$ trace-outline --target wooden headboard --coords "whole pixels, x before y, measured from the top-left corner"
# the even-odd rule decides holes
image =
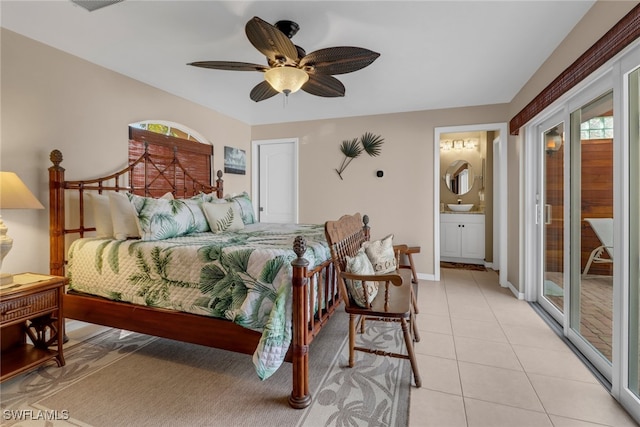
[[[64,276],[64,267],[66,263],[67,238],[85,237],[85,233],[95,231],[95,227],[85,217],[85,195],[91,192],[102,194],[110,191],[123,192],[131,192],[139,195],[157,197],[171,191],[175,198],[189,198],[202,192],[209,193],[214,191],[219,199],[224,195],[222,171],[218,171],[213,185],[212,169],[213,149],[211,145],[155,133],[130,127],[129,152],[128,166],[112,174],[86,180],[66,181],[64,177],[65,170],[61,165],[63,158],[60,150],[53,150],[49,158],[53,164],[49,169],[50,261],[50,274]]]

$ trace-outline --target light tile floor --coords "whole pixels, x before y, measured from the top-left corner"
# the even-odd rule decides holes
[[[417,320],[422,340],[415,345],[423,387],[411,390],[410,427],[548,427],[631,426],[637,425],[569,348],[536,313],[527,302],[516,299],[510,290],[499,287],[497,273],[442,268],[440,282],[420,280],[417,304],[420,310]]]

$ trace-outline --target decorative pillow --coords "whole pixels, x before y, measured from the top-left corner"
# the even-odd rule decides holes
[[[256,222],[255,220],[253,207],[252,202],[247,192],[240,193],[242,194],[232,196],[228,195],[224,198],[229,202],[234,202],[238,206],[238,210],[240,213],[244,224],[252,224]]]
[[[380,240],[369,242],[364,242],[362,245],[370,261],[374,268],[376,274],[381,274],[395,271],[397,268],[396,256],[393,249],[393,233]]]
[[[139,238],[141,234],[139,228],[136,209],[126,194],[118,192],[112,192],[108,193],[110,211],[113,225],[113,233],[115,238],[119,240],[125,240],[128,238]]]
[[[201,207],[207,219],[210,228],[212,232],[217,233],[228,231],[236,231],[244,228],[244,224],[235,203],[202,203]]]
[[[86,196],[92,206],[94,222],[96,229],[96,237],[103,238],[113,238],[114,234],[113,223],[110,209],[109,196],[96,193],[87,193]]]
[[[210,192],[212,193],[200,193],[200,194],[205,202],[216,202],[214,201],[220,200],[224,201],[224,199],[220,199],[218,198],[216,193],[214,192]]]
[[[182,200],[186,206],[191,212],[193,219],[195,228],[195,232],[205,232],[210,231],[210,228],[201,206],[204,201],[194,198]]]
[[[132,204],[136,208],[139,227],[142,240],[161,240],[169,238],[176,237],[196,232],[204,227],[202,219],[198,225],[194,211],[199,209],[197,200],[192,204],[190,208],[184,200],[176,199],[154,198],[131,195]]]
[[[369,281],[365,281],[368,297],[365,302],[364,290],[361,280],[346,280],[346,286],[351,297],[356,304],[361,307],[368,307],[378,293],[378,282]],[[346,272],[364,275],[371,275],[375,274],[374,268],[372,265],[363,248],[360,248],[354,257],[346,257]]]

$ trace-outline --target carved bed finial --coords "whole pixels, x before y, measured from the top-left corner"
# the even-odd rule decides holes
[[[222,170],[218,170],[216,174],[217,178],[220,179],[223,175],[223,174]]]
[[[365,227],[368,227],[369,219],[368,215],[364,214],[366,215],[363,215],[362,220]]]
[[[294,241],[293,249],[296,254],[298,258],[302,258],[307,249],[306,244],[305,238],[302,236],[297,236]]]
[[[59,150],[55,149],[51,151],[50,156],[50,160],[53,164],[57,168],[63,160],[63,158],[62,154]]]

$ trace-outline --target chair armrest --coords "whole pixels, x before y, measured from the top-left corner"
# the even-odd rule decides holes
[[[403,283],[403,279],[401,275],[392,273],[387,274],[369,275],[361,275],[352,273],[342,272],[340,274],[343,279],[366,281],[391,282],[395,286],[401,286]]]
[[[400,253],[404,253],[409,249],[407,244],[399,244],[397,245],[393,245],[393,250],[395,253],[400,252]]]

